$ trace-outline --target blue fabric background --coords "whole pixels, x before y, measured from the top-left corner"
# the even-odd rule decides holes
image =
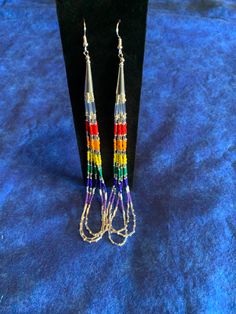
[[[137,216],[137,232],[123,248],[114,247],[105,239],[92,246],[81,241],[77,228],[83,205],[85,189],[83,185],[69,98],[55,5],[52,0],[0,0],[0,180],[1,184],[0,197],[1,210],[0,235],[1,262],[0,277],[0,313],[187,313],[236,314],[236,248],[235,244],[236,230],[235,218],[236,118],[236,6],[234,1],[183,1],[179,0],[167,1],[153,0],[149,2],[142,91],[133,195]]]

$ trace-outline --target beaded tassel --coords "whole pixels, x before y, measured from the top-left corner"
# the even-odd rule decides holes
[[[86,36],[84,33],[84,53],[86,61],[86,68],[85,91],[85,105],[86,127],[87,149],[87,178],[86,195],[84,207],[81,218],[80,225],[80,233],[84,241],[90,242],[96,242],[101,239],[104,233],[108,229],[107,214],[107,192],[105,183],[103,178],[102,169],[102,163],[100,149],[100,140],[97,121],[92,78],[90,57],[87,48],[88,45]],[[101,229],[97,232],[93,232],[88,224],[89,211],[97,188],[98,189],[101,201]],[[84,32],[86,32],[86,27],[84,22]]]
[[[118,56],[120,60],[119,65],[116,94],[116,100],[114,114],[114,146],[113,171],[114,181],[108,203],[109,227],[108,234],[110,241],[114,244],[121,246],[126,242],[127,238],[135,232],[136,224],[136,218],[128,182],[127,157],[127,142],[126,99],[125,93],[124,70],[124,64],[125,60],[122,51],[122,40],[118,33],[119,20],[117,25],[118,47]],[[116,216],[119,206],[123,217],[123,226],[119,229],[115,229],[113,226],[113,221]],[[121,241],[115,241],[112,236],[113,233],[121,237]],[[129,226],[131,223],[131,230],[129,230]],[[124,198],[125,195],[126,201]]]

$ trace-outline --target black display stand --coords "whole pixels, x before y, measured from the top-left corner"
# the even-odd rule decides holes
[[[123,49],[125,60],[125,75],[127,106],[128,146],[127,148],[129,183],[132,187],[134,168],[139,109],[141,89],[143,61],[145,38],[147,7],[147,0],[120,0],[112,1],[104,0],[100,1],[88,0],[57,0],[57,9],[66,68],[74,121],[84,180],[87,174],[84,96],[85,62],[83,52],[83,18],[85,18],[87,26],[87,35],[91,60],[97,116],[101,141],[101,150],[103,166],[103,172],[105,181],[108,186],[112,186],[113,170],[113,118],[118,67],[116,27],[117,20],[121,19],[119,30],[121,36],[123,40]]]

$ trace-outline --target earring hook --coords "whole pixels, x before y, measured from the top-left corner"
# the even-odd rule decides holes
[[[119,38],[120,38],[119,31],[119,25],[121,21],[120,19],[119,19],[116,26],[116,33],[118,37]]]
[[[88,43],[86,35],[86,30],[87,30],[86,26],[85,17],[83,20],[84,32],[83,39],[84,55],[87,56],[89,55],[89,53],[87,49],[88,45]]]
[[[86,35],[86,25],[85,18],[83,18],[84,32],[85,37]]]
[[[118,47],[117,45],[118,51],[118,55],[120,59],[120,62],[123,63],[125,61],[122,50],[123,49],[122,40],[122,39],[119,33],[119,25],[121,22],[121,20],[119,19],[116,26],[116,32],[118,39]]]

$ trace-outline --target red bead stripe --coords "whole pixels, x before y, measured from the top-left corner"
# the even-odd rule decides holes
[[[86,123],[86,131],[89,131],[89,122],[88,121],[84,122]]]
[[[114,134],[117,135],[123,135],[127,134],[127,125],[125,124],[114,124]]]
[[[95,124],[90,124],[90,134],[93,135],[98,135],[98,127],[97,123]]]

